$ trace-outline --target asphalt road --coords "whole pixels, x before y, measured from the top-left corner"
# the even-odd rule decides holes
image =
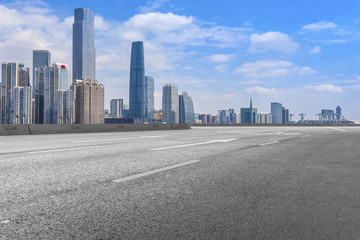
[[[0,239],[360,239],[360,128],[354,127],[195,127],[190,130],[110,133],[19,136],[0,136]]]

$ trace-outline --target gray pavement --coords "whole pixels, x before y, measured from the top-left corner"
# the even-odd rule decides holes
[[[0,138],[0,239],[360,239],[360,128],[354,127],[195,127],[189,130],[49,135],[21,136],[5,136]]]

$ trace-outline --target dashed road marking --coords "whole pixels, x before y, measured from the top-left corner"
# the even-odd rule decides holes
[[[139,178],[144,177],[158,173],[169,170],[192,164],[199,162],[199,160],[193,160],[191,161],[190,161],[174,165],[158,169],[150,171],[143,173],[138,174],[126,177],[114,180],[111,182],[120,183],[132,180]]]
[[[84,140],[72,141],[75,143],[83,143],[96,142],[111,141],[126,140],[143,139],[152,139],[154,138],[167,137],[164,135],[160,136],[145,136],[135,137],[123,138],[119,138],[103,139],[86,140]]]
[[[328,129],[333,129],[334,130],[341,131],[345,132],[347,130],[344,129],[332,127],[328,127]]]
[[[28,154],[34,154],[43,153],[56,152],[63,151],[74,150],[83,149],[99,147],[101,146],[85,146],[83,147],[77,147],[61,148],[57,149],[41,150],[28,152]]]
[[[274,142],[262,143],[264,144],[259,144],[259,146],[264,146],[274,144],[280,142],[278,141],[272,141]]]
[[[228,139],[212,140],[204,142],[195,143],[189,144],[179,145],[164,147],[157,148],[151,149],[149,150],[153,151],[166,150],[168,149],[181,148],[194,146],[210,144],[217,143],[225,143],[237,140],[237,138],[233,139]]]

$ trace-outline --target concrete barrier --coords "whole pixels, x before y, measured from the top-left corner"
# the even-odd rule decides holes
[[[27,135],[31,134],[30,132],[29,125],[4,125],[0,124],[0,136],[13,135]]]
[[[72,133],[84,133],[107,132],[114,132],[137,131],[166,130],[173,130],[190,129],[192,125],[188,124],[75,124],[71,125],[49,124],[20,125],[0,125],[0,135],[18,135],[41,134],[49,134]]]
[[[198,124],[191,124],[191,126],[210,127],[208,126],[227,127],[225,126],[232,127],[240,126],[259,127],[305,127],[317,127],[321,126],[334,127],[360,127],[360,125],[358,124],[298,124],[300,123],[292,124],[220,124],[216,123],[206,124],[202,124],[196,123]]]

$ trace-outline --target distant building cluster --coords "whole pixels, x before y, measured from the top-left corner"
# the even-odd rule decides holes
[[[58,63],[51,64],[51,53],[47,50],[33,50],[32,87],[30,84],[30,74],[29,67],[25,67],[24,64],[16,62],[2,62],[1,87],[1,102],[0,106],[1,120],[1,124],[71,124],[75,123],[82,124],[95,124],[104,123],[104,86],[95,79],[95,69],[94,26],[94,13],[86,8],[77,8],[75,12],[73,27],[73,47],[72,51],[73,59],[72,83],[70,87],[71,78],[68,64]]]
[[[193,103],[192,99],[187,92],[183,92],[180,96],[178,92],[178,87],[173,84],[167,84],[163,86],[162,105],[162,110],[156,112],[154,105],[154,78],[150,76],[145,76],[144,49],[143,42],[137,41],[132,43],[130,67],[130,78],[129,101],[129,108],[125,110],[125,106],[123,98],[113,99],[110,102],[110,111],[108,115],[105,119],[105,123],[162,123],[167,124],[190,123],[195,123],[195,116]]]
[[[293,121],[294,114],[290,113],[290,111],[279,102],[271,102],[270,105],[271,112],[258,112],[257,108],[253,108],[252,99],[250,99],[250,108],[240,108],[239,113],[235,113],[234,109],[223,110],[219,110],[217,115],[195,113],[195,122],[198,124],[294,124],[298,123],[303,124],[354,124],[354,122],[345,119],[342,115],[342,110],[340,106],[337,106],[336,110],[326,109],[321,110],[321,113],[318,114],[320,120],[305,120],[306,114],[303,113],[299,114],[300,118],[297,122]]]

